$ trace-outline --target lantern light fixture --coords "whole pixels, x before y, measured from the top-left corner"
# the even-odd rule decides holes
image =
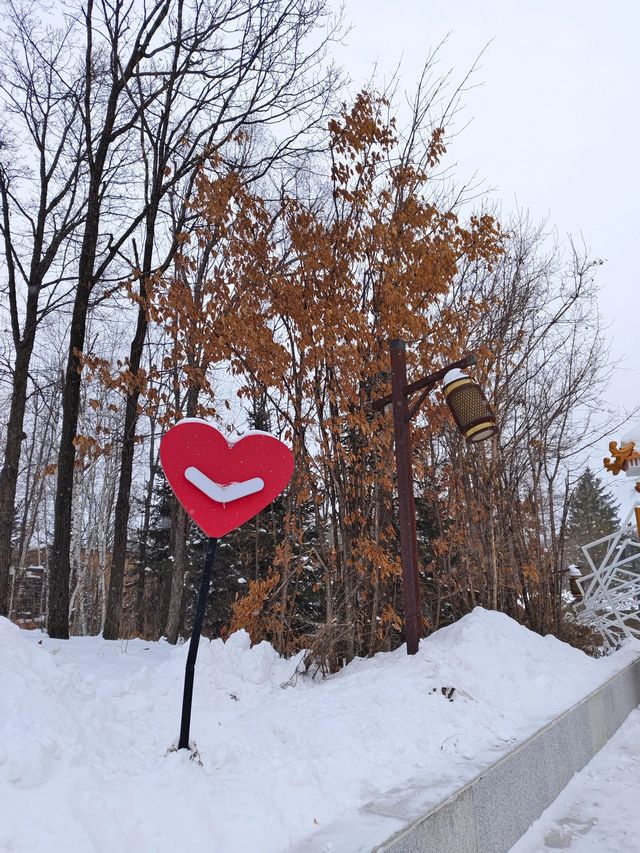
[[[497,433],[496,417],[480,386],[471,378],[460,369],[454,368],[446,373],[443,379],[443,392],[445,399],[460,432],[469,443],[476,443],[490,438]]]

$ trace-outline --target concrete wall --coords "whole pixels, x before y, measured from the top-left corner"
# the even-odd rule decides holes
[[[487,769],[444,802],[430,803],[429,788],[393,791],[314,835],[292,848],[291,853],[473,853],[505,853],[555,799],[576,772],[582,769],[617,730],[632,710],[640,704],[640,659],[628,666],[609,681]],[[360,839],[354,848],[353,838]]]
[[[640,704],[640,661],[635,661],[596,691],[548,725],[477,777],[449,800],[373,849],[378,853],[502,853],[509,850],[518,839],[555,799],[576,772],[582,769],[617,730],[632,710]]]

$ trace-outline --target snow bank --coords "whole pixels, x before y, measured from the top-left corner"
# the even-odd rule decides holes
[[[429,779],[436,796],[446,795],[640,655],[640,641],[597,661],[551,637],[539,637],[503,615],[480,609],[422,642],[418,655],[409,658],[403,649],[352,663],[337,675],[318,683],[293,677],[299,660],[282,660],[266,642],[251,647],[247,633],[237,632],[227,642],[202,640],[197,661],[192,728],[202,764],[170,750],[177,738],[187,646],[173,648],[164,643],[108,642],[96,637],[54,642],[39,632],[24,632],[0,618],[0,849],[19,851],[163,852],[200,847],[219,853],[276,853],[389,789],[412,779]]]

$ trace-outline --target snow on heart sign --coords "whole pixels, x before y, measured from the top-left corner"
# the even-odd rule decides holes
[[[204,420],[187,418],[179,422],[164,435],[160,444],[160,459],[164,472],[175,495],[187,513],[207,536],[218,538],[240,526],[263,509],[286,487],[293,473],[294,461],[291,451],[284,443],[265,432],[249,432],[234,442],[229,442],[219,430]]]

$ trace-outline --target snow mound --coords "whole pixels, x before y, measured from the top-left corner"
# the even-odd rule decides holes
[[[504,614],[479,608],[452,625],[439,630],[422,644],[422,653],[440,661],[441,676],[468,688],[477,700],[504,712],[510,711],[534,722],[548,708],[551,713],[562,710],[574,703],[577,695],[586,696],[600,680],[601,662],[550,635],[544,637],[527,629]],[[640,653],[640,641],[636,648]]]
[[[130,849],[159,853],[205,846],[216,853],[277,853],[396,786],[427,782],[434,801],[447,795],[640,655],[638,641],[605,659],[595,660],[553,638],[536,635],[502,614],[479,609],[423,641],[418,654],[408,658],[404,648],[356,661],[323,682],[294,676],[301,657],[283,660],[267,642],[252,647],[247,633],[238,631],[225,642],[202,640],[197,660],[191,731],[202,763],[172,749],[177,739],[187,647],[139,641],[109,642],[95,636],[55,642],[40,632],[21,631],[0,618],[0,801],[3,805],[0,849],[116,853]]]
[[[4,618],[0,619],[0,788],[4,781],[19,788],[29,788],[44,783],[52,774],[55,761],[59,759],[64,747],[75,742],[73,730],[65,718],[68,711],[58,683],[57,668],[51,656],[40,646],[25,639],[23,632]]]
[[[249,634],[242,629],[231,635],[225,642],[220,639],[208,640],[202,637],[199,645],[197,659],[198,679],[204,680],[210,689],[228,691],[233,688],[241,689],[249,687],[278,687],[292,675],[302,655],[288,660],[283,659],[270,644],[264,641],[252,646]],[[182,681],[184,677],[184,669],[189,645],[187,641],[171,659],[167,666],[167,674],[176,679]]]

